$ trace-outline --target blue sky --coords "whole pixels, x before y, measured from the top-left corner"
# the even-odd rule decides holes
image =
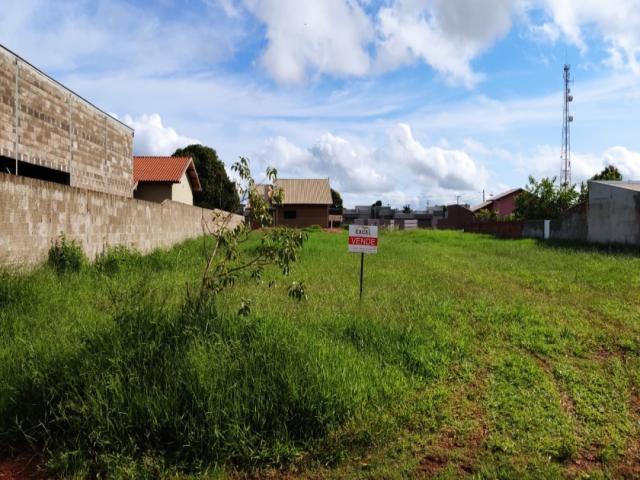
[[[138,154],[168,154],[194,140],[214,147],[228,167],[241,155],[249,157],[256,171],[276,165],[282,177],[329,177],[349,205],[369,204],[378,199],[398,207],[409,203],[415,208],[456,201],[479,203],[483,189],[489,194],[526,183],[528,174],[558,176],[562,111],[562,68],[565,61],[572,65],[575,121],[572,126],[573,180],[580,181],[613,162],[629,180],[640,180],[640,3],[636,0],[297,0],[165,0],[128,2],[121,0],[4,0],[0,20],[0,42],[94,103],[132,125],[136,129],[135,149]]]

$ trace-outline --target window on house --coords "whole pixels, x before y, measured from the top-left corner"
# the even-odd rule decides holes
[[[285,210],[284,213],[284,219],[290,219],[288,220],[295,219],[296,219],[296,210]]]

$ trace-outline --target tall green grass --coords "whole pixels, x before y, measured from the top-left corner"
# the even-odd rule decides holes
[[[364,300],[358,301],[359,256],[346,253],[346,235],[312,232],[291,277],[305,283],[309,299],[298,303],[287,298],[287,282],[274,271],[266,271],[261,286],[247,281],[212,303],[191,304],[186,286],[197,283],[203,267],[203,238],[144,256],[119,248],[74,272],[45,265],[31,272],[0,271],[0,451],[33,449],[45,453],[50,471],[63,477],[158,478],[173,472],[194,473],[291,466],[346,477],[381,477],[407,477],[440,438],[454,436],[459,446],[446,448],[452,463],[440,473],[457,478],[456,460],[478,477],[558,476],[582,451],[598,450],[605,475],[640,431],[630,399],[640,383],[640,258],[538,244],[531,241],[506,241],[452,232],[389,232],[382,235],[378,254],[366,257]],[[461,452],[474,424],[486,425],[482,440],[474,439],[472,461]],[[251,314],[245,317],[237,313],[242,298],[253,299]],[[571,409],[562,402],[571,397]]]
[[[215,303],[189,303],[186,284],[198,279],[200,242],[191,242],[177,249],[144,257],[119,249],[104,255],[93,266],[72,274],[45,266],[29,274],[2,272],[2,339],[0,343],[0,447],[5,448],[32,448],[46,451],[53,471],[105,476],[127,466],[145,473],[160,463],[196,471],[204,466],[235,466],[280,465],[290,463],[313,451],[326,462],[336,461],[348,445],[334,440],[338,435],[352,443],[371,444],[375,435],[389,429],[389,419],[377,414],[391,401],[399,401],[409,390],[409,378],[414,374],[427,375],[436,367],[420,348],[421,338],[412,339],[404,328],[396,334],[387,326],[373,326],[359,320],[344,326],[345,342],[336,342],[334,335],[319,335],[281,318],[261,315],[260,311],[247,318],[218,310]],[[357,420],[367,425],[358,432],[339,433],[344,426]],[[380,356],[381,348],[391,356]],[[362,347],[371,354],[362,356]]]

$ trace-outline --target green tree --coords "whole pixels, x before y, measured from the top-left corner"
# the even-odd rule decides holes
[[[615,181],[621,181],[623,177],[619,170],[613,165],[608,165],[599,173],[592,176],[590,180]],[[580,201],[588,201],[588,182],[582,182],[580,190]]]
[[[579,200],[580,194],[575,188],[575,185],[568,188],[555,184],[555,178],[551,179],[546,177],[538,181],[530,175],[528,185],[525,190],[516,197],[516,205],[515,214],[517,218],[526,220],[533,219],[551,219],[559,217],[561,213],[577,204]]]
[[[331,189],[332,203],[332,207],[342,209],[343,207],[343,201],[341,197],[340,193],[333,189]]]
[[[202,188],[202,192],[194,192],[194,204],[201,207],[213,209],[217,208],[231,212],[237,212],[240,207],[240,201],[235,183],[230,180],[226,172],[224,164],[219,158],[216,151],[212,148],[202,145],[193,144],[181,149],[177,149],[173,156],[188,156],[193,159],[199,178]]]
[[[376,202],[371,205],[370,214],[370,218],[375,219],[379,217],[379,211],[382,206],[382,202],[381,200],[377,200]]]
[[[613,165],[608,165],[599,173],[590,178],[592,180],[615,181],[622,181],[623,177],[619,170]]]

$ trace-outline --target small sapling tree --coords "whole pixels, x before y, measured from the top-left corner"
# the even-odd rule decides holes
[[[201,302],[215,298],[219,293],[236,284],[240,278],[251,279],[259,283],[266,266],[276,266],[285,277],[289,274],[291,265],[296,261],[307,235],[305,231],[284,227],[265,228],[272,225],[271,208],[282,204],[285,195],[282,189],[275,187],[278,171],[274,168],[267,168],[266,177],[274,187],[268,190],[268,195],[254,180],[251,173],[248,159],[243,157],[231,167],[239,178],[238,187],[240,196],[250,209],[252,222],[263,228],[258,246],[241,252],[241,246],[249,240],[251,230],[249,226],[243,223],[231,228],[233,214],[216,210],[211,226],[205,226],[207,237],[213,238],[213,245],[206,245],[206,264],[203,272],[198,299]],[[299,301],[306,298],[303,282],[293,282],[289,289],[289,296]],[[238,314],[249,315],[251,307],[251,300],[243,299]]]

